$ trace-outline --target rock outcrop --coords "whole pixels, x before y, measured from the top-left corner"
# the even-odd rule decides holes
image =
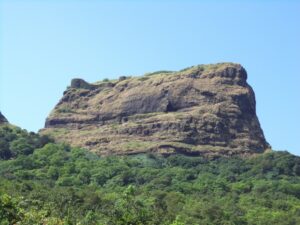
[[[46,120],[45,128],[40,132],[52,135],[56,140],[66,142],[72,145],[87,148],[102,155],[115,154],[132,154],[146,152],[157,152],[163,154],[181,153],[191,155],[219,155],[250,154],[264,152],[269,146],[265,139],[256,114],[256,106],[254,93],[252,89],[247,83],[247,73],[241,65],[230,63],[219,63],[221,64],[201,65],[192,67],[176,72],[163,71],[152,73],[139,77],[121,77],[117,80],[105,81],[91,84],[81,79],[74,79],[59,102]]]
[[[0,125],[4,124],[8,124],[8,121],[0,111]]]

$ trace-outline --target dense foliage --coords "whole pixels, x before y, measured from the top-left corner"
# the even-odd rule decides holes
[[[27,155],[32,154],[34,149],[43,147],[46,144],[52,142],[52,140],[47,136],[42,135],[42,136],[39,135],[32,132],[28,132],[17,127],[10,125],[6,125],[4,126],[0,126],[0,160],[3,159],[8,159],[16,157],[20,155]]]
[[[1,157],[8,160],[0,160],[0,224],[54,224],[110,224],[114,225],[131,224],[165,224],[170,225],[189,224],[300,224],[300,158],[292,155],[287,152],[272,152],[248,159],[236,158],[221,158],[214,160],[209,160],[199,157],[190,157],[179,155],[163,157],[152,154],[121,157],[99,157],[82,149],[72,148],[63,144],[55,144],[43,137],[10,127],[1,129],[1,143],[6,143],[12,153],[10,157]],[[32,146],[32,150],[23,152],[22,147],[15,153],[12,143],[24,138],[28,144]],[[1,152],[6,151],[2,146]]]

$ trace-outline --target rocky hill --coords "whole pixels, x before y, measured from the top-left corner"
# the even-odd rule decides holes
[[[270,147],[265,138],[256,115],[256,106],[254,92],[247,82],[247,73],[241,65],[230,63],[215,64],[194,66],[177,72],[163,71],[146,74],[140,77],[121,77],[117,80],[106,80],[91,84],[81,79],[73,79],[62,98],[46,120],[45,128],[40,131],[44,134],[49,134],[59,141],[67,142],[74,146],[81,146],[103,155],[116,154],[132,154],[146,152],[157,152],[163,154],[182,153],[190,155],[246,155],[263,152]]]
[[[8,124],[8,121],[0,111],[0,125],[3,124]]]

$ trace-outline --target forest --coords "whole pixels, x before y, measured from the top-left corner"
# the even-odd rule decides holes
[[[45,224],[50,225],[101,225],[135,225],[160,224],[167,225],[228,224],[275,225],[300,224],[300,158],[285,151],[273,151],[251,157],[221,157],[214,159],[178,155],[163,156],[151,153],[128,156],[115,156],[101,157],[86,150],[72,147],[61,143],[55,143],[51,138],[30,132],[11,125],[2,125],[0,131],[0,225],[20,224],[25,225]]]

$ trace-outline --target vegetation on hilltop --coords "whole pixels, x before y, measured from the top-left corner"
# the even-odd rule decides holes
[[[69,147],[68,145],[51,143],[37,145],[45,138],[14,127],[1,127],[1,140],[9,146],[20,138],[27,143],[33,143],[34,151],[16,154],[8,160],[0,159],[0,224],[20,224],[24,225],[43,224],[120,224],[164,224],[168,225],[199,224],[300,224],[300,158],[292,155],[287,152],[271,152],[247,159],[237,158],[221,158],[212,161],[199,157],[189,157],[181,155],[173,155],[166,157],[151,154],[117,157],[100,157],[82,149]]]

